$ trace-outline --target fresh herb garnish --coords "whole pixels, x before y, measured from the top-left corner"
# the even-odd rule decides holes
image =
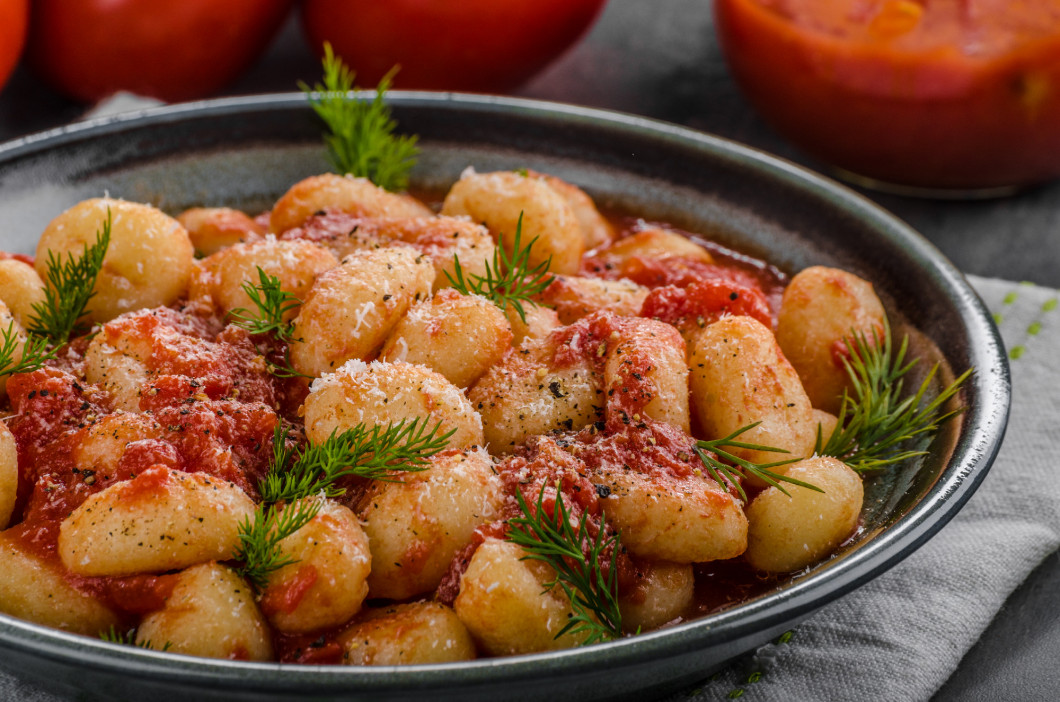
[[[942,408],[959,390],[972,371],[968,369],[933,399],[923,402],[940,366],[937,362],[926,376],[915,394],[902,399],[903,378],[919,360],[905,361],[909,339],[905,336],[898,349],[894,349],[890,326],[885,320],[882,340],[874,329],[871,344],[864,333],[854,333],[853,340],[845,338],[848,354],[844,361],[852,386],[852,393],[844,392],[838,416],[839,422],[826,443],[819,430],[815,450],[817,454],[837,457],[858,472],[877,470],[911,458],[927,454],[926,450],[903,448],[916,438],[928,438],[945,421],[961,412],[963,407],[944,413]]]
[[[99,638],[104,641],[117,644],[133,646],[148,649],[154,649],[150,640],[146,640],[139,643],[136,642],[136,630],[132,629],[125,631],[118,631],[113,624],[109,629],[99,632]],[[168,640],[160,651],[166,651],[173,645]]]
[[[253,335],[270,335],[284,345],[282,361],[275,361],[265,354],[268,372],[278,378],[311,377],[294,370],[290,360],[290,343],[297,340],[294,336],[294,323],[284,319],[287,313],[301,306],[301,300],[291,293],[284,291],[279,278],[268,274],[258,265],[257,272],[260,281],[256,284],[246,280],[241,286],[257,310],[253,311],[243,308],[237,308],[230,311],[229,316],[233,318],[232,324],[247,331]]]
[[[277,570],[296,561],[282,554],[279,543],[313,519],[319,511],[323,498],[341,496],[346,490],[336,484],[341,477],[354,476],[376,480],[392,480],[391,471],[417,472],[427,469],[429,458],[444,449],[456,429],[441,433],[441,421],[428,430],[428,423],[417,418],[369,428],[363,423],[341,433],[334,432],[320,445],[306,445],[296,457],[288,444],[289,431],[279,423],[274,431],[272,463],[260,486],[263,502],[257,508],[253,519],[246,518],[239,528],[240,545],[234,557],[244,563],[237,571],[260,591],[266,587],[269,577]],[[285,503],[289,506],[281,511],[276,503]]]
[[[404,190],[407,186],[409,173],[419,152],[416,136],[395,135],[396,122],[392,119],[390,110],[384,101],[384,95],[390,88],[396,68],[387,73],[379,82],[374,99],[370,102],[350,98],[348,94],[354,87],[355,74],[334,53],[330,44],[325,43],[323,84],[317,84],[311,88],[303,83],[299,87],[308,95],[311,106],[326,124],[330,132],[325,137],[330,159],[337,172],[367,178],[378,186],[391,191]]]
[[[234,319],[233,324],[253,334],[273,334],[277,339],[287,342],[293,340],[293,323],[284,320],[287,313],[297,309],[301,304],[301,300],[291,293],[283,291],[280,278],[267,274],[260,266],[256,266],[259,279],[258,285],[245,280],[241,286],[256,308],[256,313],[244,308],[233,309],[229,314]]]
[[[306,525],[318,514],[321,507],[321,499],[305,499],[289,503],[283,510],[274,504],[259,504],[252,520],[249,516],[240,524],[238,534],[240,543],[234,554],[235,559],[244,563],[235,571],[247,580],[252,586],[261,591],[267,587],[269,578],[275,571],[298,561],[282,553],[280,542]]]
[[[529,264],[530,251],[537,239],[531,240],[525,247],[521,246],[521,240],[523,216],[520,212],[512,245],[513,253],[509,255],[503,243],[499,242],[495,248],[492,265],[487,260],[485,277],[475,274],[465,276],[458,257],[454,255],[454,274],[444,271],[454,289],[465,295],[477,294],[487,298],[503,311],[509,306],[513,307],[522,321],[527,322],[523,302],[532,302],[532,297],[541,293],[554,279],[548,272],[551,258],[531,268]]]
[[[321,493],[334,498],[345,491],[334,484],[342,477],[355,476],[375,480],[392,480],[391,471],[417,472],[427,468],[429,458],[445,448],[456,429],[441,433],[441,420],[430,429],[426,420],[416,419],[370,427],[360,424],[341,433],[334,432],[320,445],[307,445],[292,462],[290,452],[276,448],[277,441],[274,436],[274,456],[283,461],[274,465],[261,485],[263,499],[270,502],[289,501],[302,496]]]
[[[737,489],[742,499],[746,501],[747,497],[737,478],[756,477],[790,496],[788,492],[780,483],[785,482],[820,492],[824,491],[813,485],[776,472],[770,469],[796,462],[797,458],[762,464],[752,462],[737,456],[724,449],[729,448],[737,448],[776,453],[790,453],[783,449],[736,441],[737,437],[758,426],[760,421],[740,428],[723,438],[709,441],[703,440],[696,441],[694,449],[713,479],[724,485],[723,477]],[[724,459],[734,465],[723,462],[717,458]]]
[[[573,615],[555,636],[586,634],[581,646],[620,638],[622,631],[622,619],[617,600],[617,571],[616,562],[619,545],[618,534],[605,539],[603,519],[595,537],[591,535],[586,513],[582,514],[576,528],[571,525],[570,514],[563,501],[561,493],[557,490],[553,511],[550,517],[543,506],[546,486],[542,486],[535,509],[531,511],[520,491],[515,492],[523,516],[510,519],[506,539],[522,548],[528,554],[522,558],[544,562],[554,570],[555,577],[544,585],[546,593],[558,585],[570,601]],[[611,551],[609,567],[605,568],[602,560],[609,547]]]
[[[52,251],[48,252],[47,270],[45,278],[45,299],[32,306],[34,317],[30,320],[29,331],[48,340],[52,345],[59,347],[66,343],[73,333],[82,329],[78,319],[87,311],[87,304],[94,294],[94,287],[110,242],[112,223],[112,215],[108,206],[107,215],[101,231],[97,231],[96,240],[91,246],[85,244],[80,258],[67,253],[65,261]]]
[[[5,330],[0,333],[2,337],[0,344],[0,377],[18,373],[27,373],[41,368],[45,361],[55,357],[55,349],[49,349],[48,339],[32,334],[27,335],[21,349],[21,355],[15,360],[19,347],[18,333],[13,319]]]

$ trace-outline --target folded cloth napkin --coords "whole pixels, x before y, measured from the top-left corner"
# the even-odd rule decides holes
[[[780,642],[768,644],[693,691],[673,697],[670,702],[739,699],[751,701],[820,701],[911,702],[929,699],[949,677],[1012,592],[1043,559],[1060,547],[1060,483],[1055,479],[1054,436],[1060,417],[1060,366],[1054,353],[1060,345],[1060,314],[1057,291],[1030,285],[968,276],[996,319],[1009,354],[1014,397],[1005,441],[988,476],[955,518],[927,543],[891,570],[811,616]]]
[[[972,277],[971,281],[997,319],[1012,361],[1013,403],[1005,444],[987,478],[958,515],[924,546],[888,572],[818,612],[798,626],[788,642],[768,644],[694,690],[671,698],[671,702],[720,700],[739,695],[742,699],[791,702],[844,700],[874,702],[927,700],[948,678],[1011,593],[1042,560],[1060,546],[1060,485],[1050,474],[1053,451],[1047,439],[1060,418],[1060,396],[1050,391],[1060,387],[1060,366],[1050,354],[1060,346],[1060,314],[1057,291],[1033,286]],[[58,702],[62,699],[0,672],[0,700]]]

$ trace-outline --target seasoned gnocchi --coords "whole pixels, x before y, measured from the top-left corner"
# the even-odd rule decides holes
[[[369,360],[376,355],[392,329],[415,303],[430,296],[435,274],[430,262],[406,246],[381,249],[355,252],[343,260],[343,264],[320,275],[308,293],[294,322],[291,358],[295,370],[311,377],[334,371],[350,359]]]
[[[193,262],[193,246],[187,232],[177,220],[150,206],[121,200],[104,198],[83,201],[52,220],[42,234],[36,250],[36,270],[42,279],[46,277],[49,256],[61,260],[82,254],[84,247],[93,245],[109,220],[110,242],[96,284],[88,314],[94,322],[106,322],[124,312],[169,305],[186,295]]]
[[[58,544],[60,558],[69,572],[92,576],[116,576],[174,570],[209,561],[230,559],[237,544],[239,523],[253,514],[253,502],[243,491],[233,485],[200,473],[183,473],[158,465],[149,468],[131,480],[114,484],[91,496],[61,523]]]
[[[0,427],[0,571],[0,612],[92,637],[121,627],[141,646],[185,654],[259,661],[359,665],[431,664],[560,649],[664,627],[706,611],[702,598],[721,587],[706,574],[712,567],[735,568],[767,581],[825,560],[857,533],[864,495],[861,475],[837,457],[814,454],[840,426],[836,400],[849,386],[844,338],[888,329],[885,310],[870,283],[844,271],[814,266],[786,281],[773,269],[749,264],[666,226],[607,218],[576,185],[533,171],[478,173],[468,169],[446,194],[438,214],[411,195],[386,192],[365,179],[324,174],[298,181],[264,214],[200,207],[173,216],[115,198],[87,200],[58,215],[42,234],[35,263],[0,255],[0,324],[9,331],[8,369],[33,350],[29,318],[43,302],[48,256],[78,255],[109,222],[110,239],[87,312],[75,310],[89,333],[15,373],[0,367],[4,422]],[[543,545],[549,538],[569,541],[561,559]]]

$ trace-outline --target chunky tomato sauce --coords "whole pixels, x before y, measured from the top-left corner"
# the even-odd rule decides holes
[[[135,338],[151,351],[145,362],[151,376],[142,388],[139,405],[143,415],[117,411],[109,394],[80,380],[69,371],[83,371],[85,343],[72,344],[56,366],[10,377],[7,388],[13,414],[7,423],[16,440],[19,453],[19,485],[13,534],[31,551],[58,565],[57,544],[60,523],[89,497],[118,482],[130,481],[132,499],[138,489],[150,494],[164,472],[151,467],[204,473],[235,484],[253,497],[267,469],[282,387],[267,373],[246,333],[210,317],[165,308],[123,316],[103,326],[99,333],[117,346],[124,339]],[[141,612],[171,587],[129,578],[85,578],[67,577],[77,587],[116,604],[117,610]],[[88,468],[79,451],[90,450],[100,431],[114,433],[99,466]],[[136,430],[128,436],[107,420],[119,414]]]

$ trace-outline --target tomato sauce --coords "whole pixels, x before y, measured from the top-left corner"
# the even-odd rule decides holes
[[[67,575],[67,580],[81,591],[93,594],[102,602],[115,611],[133,615],[143,615],[161,609],[172,593],[179,576],[175,574],[163,575],[142,574],[123,577],[87,578],[71,575]]]
[[[740,315],[752,317],[768,327],[773,325],[772,312],[762,292],[757,288],[747,287],[730,280],[706,279],[695,281],[684,287],[669,285],[651,290],[642,306],[641,315],[669,323],[684,333],[697,329],[701,329],[727,315]]]
[[[311,564],[303,564],[296,571],[293,577],[287,578],[279,585],[268,587],[262,594],[260,602],[262,612],[267,616],[282,613],[290,614],[295,611],[309,590],[318,579],[319,574],[315,566]]]
[[[716,27],[732,73],[752,103],[782,133],[813,156],[848,171],[886,183],[933,189],[986,189],[1035,183],[1060,176],[1060,7],[1054,2],[983,0],[936,2],[921,0],[719,0],[715,3]]]
[[[343,662],[344,650],[341,644],[336,640],[340,633],[340,628],[321,633],[289,635],[274,632],[273,639],[273,646],[278,662],[317,665],[337,665]]]
[[[143,362],[150,376],[141,393],[139,414],[119,413],[128,418],[100,429],[102,421],[118,413],[108,392],[77,379],[88,342],[76,339],[56,362],[37,371],[11,376],[7,387],[13,415],[7,422],[18,447],[19,483],[11,533],[26,550],[61,568],[57,551],[60,524],[89,497],[118,482],[130,481],[127,497],[134,500],[137,493],[153,494],[171,470],[203,473],[235,483],[253,498],[269,464],[274,429],[278,420],[276,409],[285,390],[267,372],[246,332],[222,325],[218,320],[175,309],[161,308],[121,317],[103,326],[99,333],[120,348],[121,340],[133,339],[151,351]],[[172,588],[173,576],[150,574],[128,578],[84,578],[67,574],[70,583],[120,612],[140,614],[159,608]],[[114,455],[77,458],[98,431],[115,434],[104,437],[106,450]],[[134,428],[119,434],[119,425]]]

